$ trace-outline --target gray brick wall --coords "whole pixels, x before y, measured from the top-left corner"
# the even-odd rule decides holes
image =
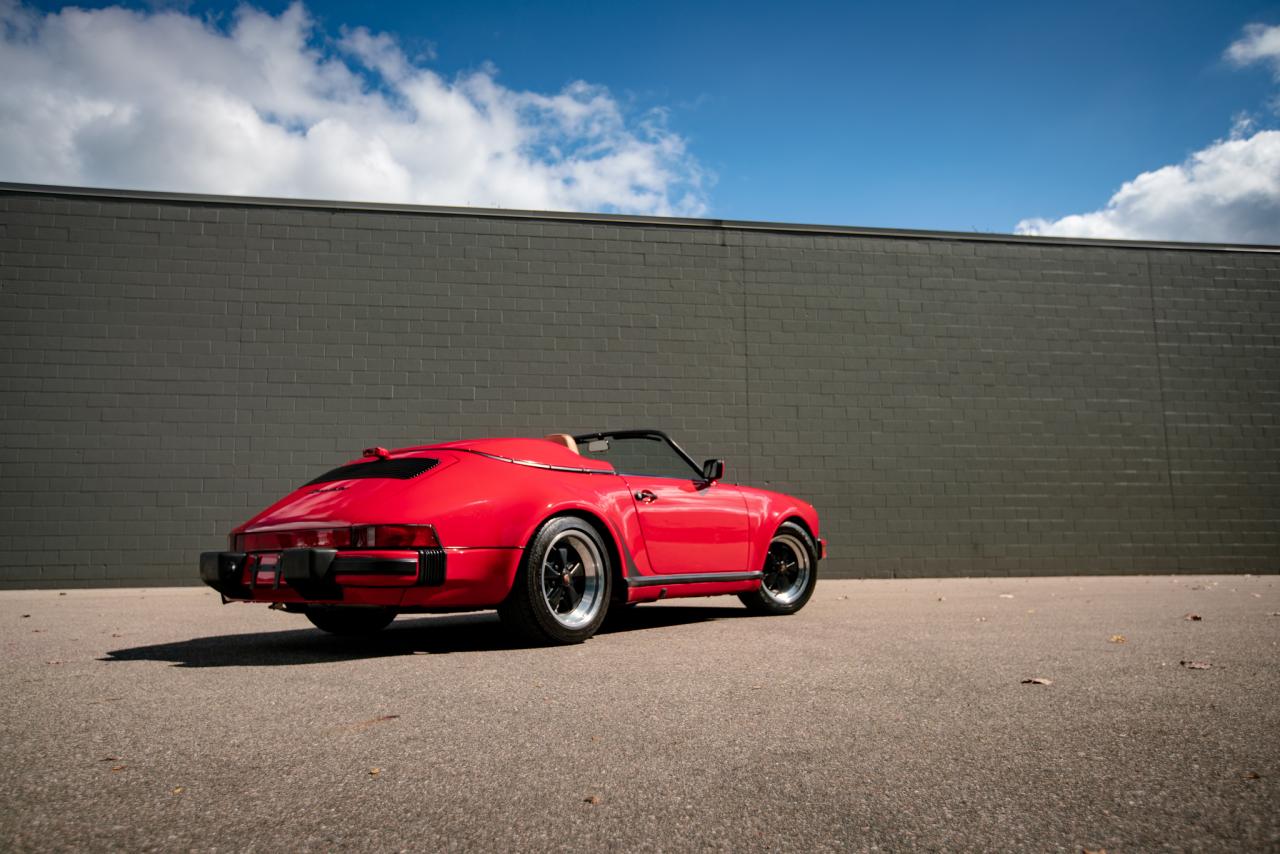
[[[474,435],[521,435],[627,426],[663,426],[698,456],[725,455],[732,479],[794,492],[817,505],[834,555],[823,568],[829,576],[1280,571],[1280,253],[775,229],[711,223],[481,215],[453,211],[344,209],[172,197],[75,194],[2,187],[0,202],[0,587],[191,583],[198,551],[222,544],[226,530],[287,489],[371,444],[392,446]]]

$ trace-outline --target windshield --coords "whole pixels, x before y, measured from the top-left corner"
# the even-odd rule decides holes
[[[662,434],[622,434],[591,437],[580,437],[578,441],[579,453],[583,456],[608,462],[619,474],[681,479],[685,480],[700,479],[701,473]]]

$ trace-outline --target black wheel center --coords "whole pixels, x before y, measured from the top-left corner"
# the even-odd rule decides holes
[[[782,549],[770,550],[764,580],[766,585],[772,590],[779,591],[793,583],[798,574],[799,568],[798,564],[791,555],[780,553]]]

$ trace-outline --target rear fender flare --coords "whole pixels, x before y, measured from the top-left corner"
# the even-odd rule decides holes
[[[605,543],[609,556],[613,578],[613,598],[622,600],[626,599],[626,577],[637,574],[637,568],[632,550],[625,545],[625,540],[620,538],[615,528],[599,512],[580,503],[567,503],[556,507],[553,511],[542,517],[526,531],[521,546],[521,550],[526,549],[538,530],[551,519],[562,517],[575,517],[587,522],[595,529]]]

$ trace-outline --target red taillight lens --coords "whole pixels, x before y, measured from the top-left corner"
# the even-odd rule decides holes
[[[230,549],[237,552],[251,552],[276,551],[293,548],[438,548],[441,544],[432,525],[372,525],[354,527],[306,529],[287,531],[270,531],[241,533],[230,538]]]
[[[344,527],[340,528],[306,529],[289,531],[274,531],[243,533],[236,537],[233,550],[246,552],[271,551],[293,548],[336,548],[349,547],[351,543],[352,529]]]
[[[360,526],[352,529],[352,545],[356,547],[375,548],[426,548],[439,547],[440,543],[433,527],[429,525],[376,525],[374,526]]]

